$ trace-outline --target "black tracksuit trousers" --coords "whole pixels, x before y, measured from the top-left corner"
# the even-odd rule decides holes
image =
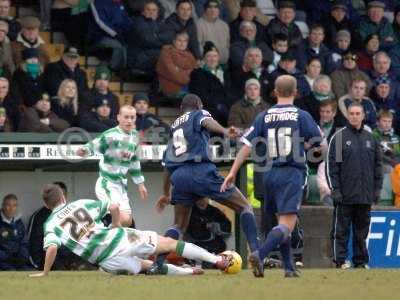
[[[350,234],[350,230],[352,230],[353,237],[352,246],[353,253],[352,262],[355,267],[366,265],[369,261],[368,251],[366,245],[366,239],[368,235],[370,223],[370,217],[371,205],[367,204],[348,204],[350,205],[340,204],[335,206],[333,218],[333,224],[331,236],[332,240],[333,260],[339,266],[345,262],[348,252],[348,243]]]

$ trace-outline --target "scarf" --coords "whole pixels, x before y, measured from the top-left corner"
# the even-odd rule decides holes
[[[207,64],[204,64],[202,68],[206,71],[212,74],[218,78],[222,85],[223,83],[224,85],[224,71],[220,64],[214,69],[209,68]]]
[[[328,93],[329,94],[324,94],[314,91],[312,92],[315,98],[320,102],[322,102],[330,99],[330,94]]]

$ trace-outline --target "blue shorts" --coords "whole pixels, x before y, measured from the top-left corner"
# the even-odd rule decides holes
[[[306,183],[306,170],[293,167],[275,167],[265,173],[263,181],[264,183],[264,198],[266,211],[281,214],[297,214],[300,208],[303,195],[303,190]]]
[[[224,179],[222,176],[218,174],[216,166],[212,163],[188,163],[174,170],[171,176],[172,191],[171,200],[171,204],[181,204],[187,206],[193,206],[196,201],[206,197],[218,201],[222,201],[226,200],[231,196],[235,189],[234,187],[231,188],[224,192],[219,192]]]

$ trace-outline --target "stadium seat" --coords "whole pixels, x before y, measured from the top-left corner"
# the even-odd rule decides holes
[[[45,48],[48,54],[49,54],[50,60],[52,62],[58,61],[61,58],[64,51],[64,44],[45,44]]]

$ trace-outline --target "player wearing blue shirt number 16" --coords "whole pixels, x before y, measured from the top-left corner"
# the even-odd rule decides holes
[[[281,253],[284,265],[285,277],[296,277],[300,276],[293,266],[291,254],[290,236],[297,221],[297,214],[300,207],[306,176],[306,164],[304,144],[318,144],[322,136],[318,126],[314,121],[310,114],[294,106],[293,102],[297,91],[297,83],[295,78],[289,75],[284,75],[277,78],[275,82],[275,90],[278,100],[277,105],[259,114],[250,128],[242,138],[243,146],[239,152],[229,173],[221,187],[221,191],[226,191],[233,183],[239,169],[251,152],[252,147],[261,140],[265,141],[267,163],[270,167],[264,171],[263,181],[266,210],[273,211],[278,214],[278,225],[271,230],[262,246],[251,254],[249,259],[256,277],[264,277],[263,261],[271,251],[278,247]]]

